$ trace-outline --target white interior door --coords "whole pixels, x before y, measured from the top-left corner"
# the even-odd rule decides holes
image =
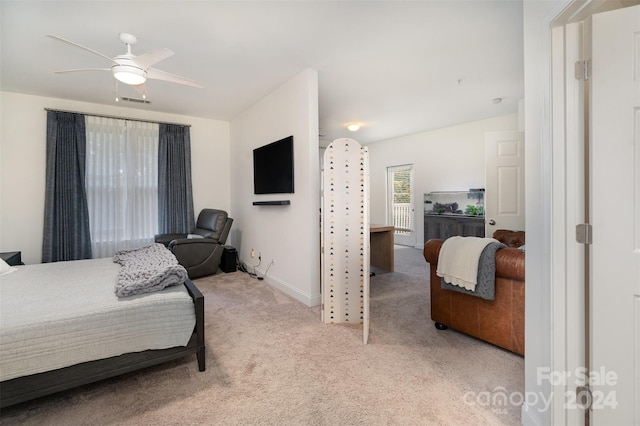
[[[592,23],[591,128],[591,220],[593,228],[591,283],[591,370],[598,375],[592,379],[593,405],[591,416],[595,425],[616,424],[640,424],[640,96],[640,7],[636,6],[594,15]]]
[[[416,228],[414,182],[414,170],[413,165],[402,165],[387,168],[388,196],[388,217],[391,218],[391,223],[395,227],[394,238],[394,243],[413,247],[416,243]]]
[[[485,136],[485,235],[489,237],[498,229],[525,230],[524,200],[524,132],[512,131],[504,131],[502,132],[488,132]]]

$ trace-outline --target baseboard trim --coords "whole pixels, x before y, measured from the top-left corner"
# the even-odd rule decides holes
[[[314,294],[314,295],[306,293],[286,282],[275,277],[269,275],[263,279],[266,283],[299,301],[307,306],[312,307],[320,305],[321,301],[321,294]],[[259,275],[262,276],[263,272],[262,270]]]

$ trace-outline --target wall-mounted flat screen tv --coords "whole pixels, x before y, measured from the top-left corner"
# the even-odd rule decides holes
[[[290,136],[255,149],[253,153],[254,179],[254,194],[294,193],[294,177],[293,136]]]

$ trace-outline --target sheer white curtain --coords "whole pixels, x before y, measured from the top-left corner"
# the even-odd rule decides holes
[[[86,186],[93,258],[113,256],[117,250],[135,248],[153,242],[153,237],[158,231],[158,156],[159,124],[91,116],[86,116],[87,145],[86,162]]]

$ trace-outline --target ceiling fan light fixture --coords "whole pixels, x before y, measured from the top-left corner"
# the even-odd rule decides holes
[[[145,82],[147,77],[146,75],[146,71],[137,67],[129,65],[114,65],[112,68],[112,72],[115,78],[119,81],[126,84],[133,85],[137,85],[141,84]]]

